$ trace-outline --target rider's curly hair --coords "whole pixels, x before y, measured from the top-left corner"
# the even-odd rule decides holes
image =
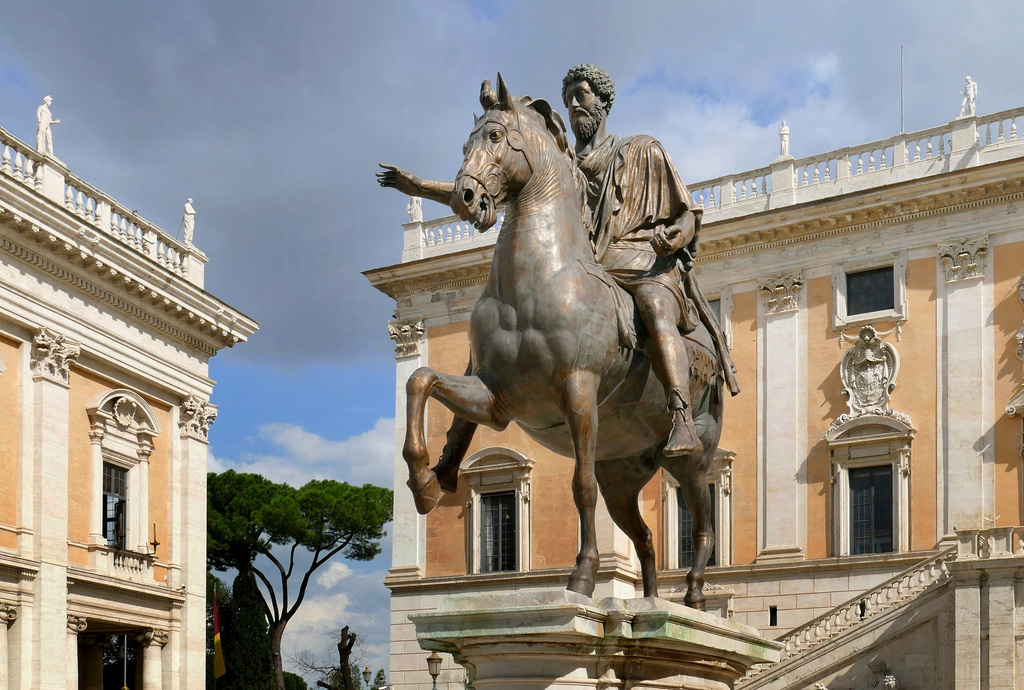
[[[589,63],[582,63],[571,68],[563,79],[562,93],[563,103],[567,108],[569,106],[568,89],[579,80],[584,79],[589,82],[594,92],[603,101],[605,113],[609,113],[615,98],[615,89],[609,74],[601,68]]]

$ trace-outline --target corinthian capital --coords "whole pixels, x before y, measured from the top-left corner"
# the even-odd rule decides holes
[[[985,269],[985,259],[988,249],[988,236],[971,239],[964,238],[954,243],[948,244],[940,244],[938,251],[943,267],[947,283],[983,276]]]
[[[67,614],[67,626],[69,631],[77,634],[85,631],[87,627],[87,618],[77,616],[72,614]]]
[[[396,358],[420,355],[419,343],[425,330],[425,326],[422,318],[397,321],[389,321],[388,326],[389,335],[396,344]]]
[[[31,364],[32,370],[34,375],[48,378],[66,384],[69,379],[69,369],[81,353],[81,348],[80,344],[50,329],[44,327],[39,329],[33,334]]]
[[[152,629],[142,632],[136,636],[136,641],[140,646],[147,647],[153,645],[157,645],[161,647],[165,646],[169,639],[169,635],[167,631],[159,629]]]
[[[17,609],[7,604],[0,602],[0,625],[4,625],[9,626],[14,623],[18,616]]]
[[[800,271],[767,279],[759,279],[759,289],[764,301],[766,315],[770,315],[798,310],[798,296],[803,284],[802,273]]]
[[[217,417],[217,407],[196,395],[190,395],[182,402],[179,426],[183,433],[203,440],[207,439],[209,429]]]

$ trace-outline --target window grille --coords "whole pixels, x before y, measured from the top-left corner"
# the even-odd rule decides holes
[[[851,554],[855,555],[893,552],[893,486],[892,465],[873,467],[849,469],[850,494]]]
[[[516,571],[516,495],[514,491],[507,491],[481,495],[481,539],[482,543],[481,562],[481,572]]]

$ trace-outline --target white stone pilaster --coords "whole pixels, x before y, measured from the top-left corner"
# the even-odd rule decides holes
[[[1016,644],[1014,631],[1015,595],[1015,567],[986,567],[989,577],[987,585],[988,599],[988,690],[1017,690],[1015,679],[1017,672],[1017,662],[1015,658]]]
[[[66,686],[67,690],[79,690],[79,665],[78,650],[79,634],[87,629],[87,619],[69,613],[66,620],[67,632],[65,637],[66,643],[65,660]]]
[[[90,467],[91,471],[90,522],[89,540],[91,544],[105,544],[106,540],[104,536],[103,523],[103,458],[102,443],[105,433],[102,426],[94,426],[90,433],[91,448]]]
[[[13,607],[0,602],[0,690],[6,690],[10,687],[9,664],[9,655],[8,629],[14,622],[17,618],[17,610]]]
[[[950,540],[955,530],[982,529],[991,526],[984,518],[994,519],[993,389],[993,337],[991,321],[992,298],[990,277],[986,277],[987,237],[939,245],[938,282],[939,316],[937,320],[939,351],[938,399],[940,408],[938,438],[939,469],[937,486],[939,511],[938,538]]]
[[[782,560],[802,560],[805,556],[806,528],[806,333],[805,298],[801,273],[794,273],[760,281],[759,328],[762,338],[758,345],[758,513],[759,561]]]
[[[394,472],[394,520],[392,548],[393,552],[392,570],[407,572],[417,569],[419,577],[425,575],[426,548],[426,518],[416,512],[411,493],[406,486],[408,470],[402,454],[407,429],[406,410],[406,382],[414,371],[428,362],[428,340],[421,337],[426,327],[414,338],[399,335],[404,330],[393,321],[389,326],[389,332],[396,343],[395,437]],[[414,334],[418,329],[412,328]]]
[[[981,571],[972,569],[957,570],[955,575],[954,606],[955,611],[954,672],[956,688],[981,688],[981,650],[980,583]]]
[[[139,462],[136,472],[138,476],[137,487],[138,508],[135,512],[135,517],[137,522],[135,530],[136,535],[134,549],[141,553],[150,553],[148,538],[151,533],[149,527],[149,470],[150,464],[149,459],[152,453],[152,446],[145,447],[140,447],[138,454]]]
[[[216,408],[198,396],[190,395],[179,408],[180,447],[179,464],[183,489],[180,533],[181,549],[181,585],[184,589],[185,601],[183,605],[181,626],[178,633],[183,649],[205,649],[206,620],[205,616],[206,516],[207,499],[206,482],[208,442],[207,437],[209,428],[216,416]],[[205,680],[205,655],[188,654],[180,670],[180,678],[184,687],[191,688],[203,687]]]
[[[69,620],[67,616],[68,459],[69,437],[69,369],[80,354],[80,346],[62,335],[42,327],[33,334],[31,358],[32,386],[32,473],[22,481],[30,481],[33,487],[33,556],[39,563],[39,571],[33,583],[32,635],[34,639],[33,660],[34,687],[44,690],[64,690],[71,675],[77,676],[77,659],[73,669],[67,666]]]

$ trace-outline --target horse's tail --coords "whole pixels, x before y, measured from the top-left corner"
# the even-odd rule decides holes
[[[687,271],[684,279],[686,286],[687,292],[695,304],[701,321],[707,328],[712,338],[725,379],[730,391],[734,397],[741,391],[736,376],[736,367],[731,357],[724,335],[719,324],[695,278],[692,271]]]

